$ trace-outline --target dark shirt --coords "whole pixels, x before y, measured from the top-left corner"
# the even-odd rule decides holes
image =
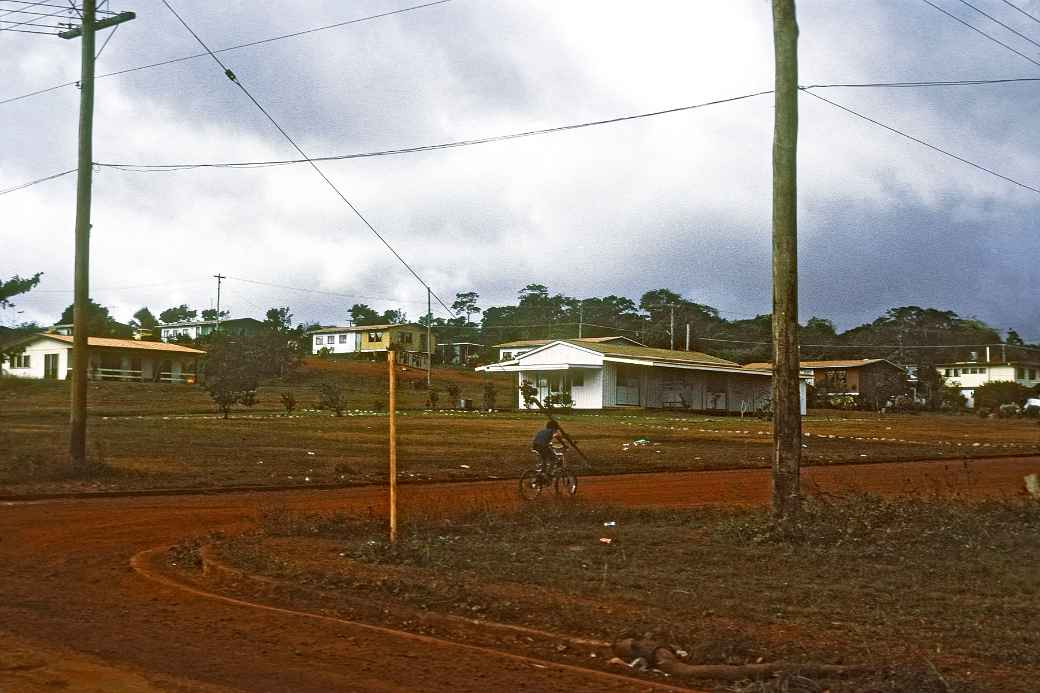
[[[550,445],[557,430],[548,428],[543,428],[536,433],[532,442],[532,447],[536,449],[544,448]]]

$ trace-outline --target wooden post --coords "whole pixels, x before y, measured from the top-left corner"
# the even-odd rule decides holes
[[[686,322],[686,351],[690,351],[691,341],[691,337],[690,324]]]
[[[790,520],[799,512],[800,504],[801,416],[800,412],[797,283],[797,205],[796,164],[798,117],[797,25],[794,0],[772,0],[774,28],[775,78],[775,118],[773,156],[773,253],[772,257],[773,303],[772,323],[774,367],[773,390],[774,453],[772,506],[775,517],[782,521]]]
[[[92,123],[94,104],[95,23],[95,0],[84,0],[82,10],[82,31],[78,161],[77,188],[77,202],[75,224],[74,295],[73,326],[73,352],[70,423],[70,456],[74,465],[84,465],[86,461],[87,377],[88,349],[89,256],[92,172]]]
[[[397,451],[396,428],[396,382],[395,353],[394,349],[388,349],[387,353],[389,372],[389,395],[388,410],[389,432],[389,539],[391,544],[396,543],[397,527]]]

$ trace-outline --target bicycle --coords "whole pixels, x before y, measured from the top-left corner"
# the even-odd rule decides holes
[[[522,499],[529,501],[538,498],[544,490],[552,487],[557,496],[573,497],[577,490],[577,476],[568,466],[564,451],[560,449],[553,449],[555,459],[547,469],[543,467],[541,457],[537,450],[531,451],[539,457],[539,462],[532,468],[524,471],[519,480],[519,492]]]

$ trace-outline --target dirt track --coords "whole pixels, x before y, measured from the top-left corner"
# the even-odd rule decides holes
[[[346,490],[80,500],[0,504],[0,691],[74,690],[93,691],[199,690],[204,691],[294,691],[645,690],[647,686],[614,682],[573,671],[539,667],[503,656],[478,657],[450,644],[422,644],[408,639],[216,602],[146,582],[128,567],[130,557],[142,550],[218,530],[229,531],[248,523],[260,505],[381,512],[385,501],[384,488],[357,488]],[[823,467],[806,469],[806,483],[825,490],[856,489],[887,493],[931,491],[986,497],[1018,494],[1025,474],[1040,471],[1040,458],[1002,458],[989,460]],[[763,469],[738,471],[617,476],[583,479],[580,494],[586,499],[630,505],[758,504],[769,500],[769,476]],[[513,481],[406,487],[402,490],[402,512],[514,503]]]

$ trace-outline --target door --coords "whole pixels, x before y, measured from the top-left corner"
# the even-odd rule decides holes
[[[58,372],[59,354],[44,354],[44,379],[58,379]]]
[[[640,382],[641,378],[638,370],[633,368],[619,367],[617,373],[616,398],[616,404],[620,406],[626,405],[633,406],[640,406]]]

